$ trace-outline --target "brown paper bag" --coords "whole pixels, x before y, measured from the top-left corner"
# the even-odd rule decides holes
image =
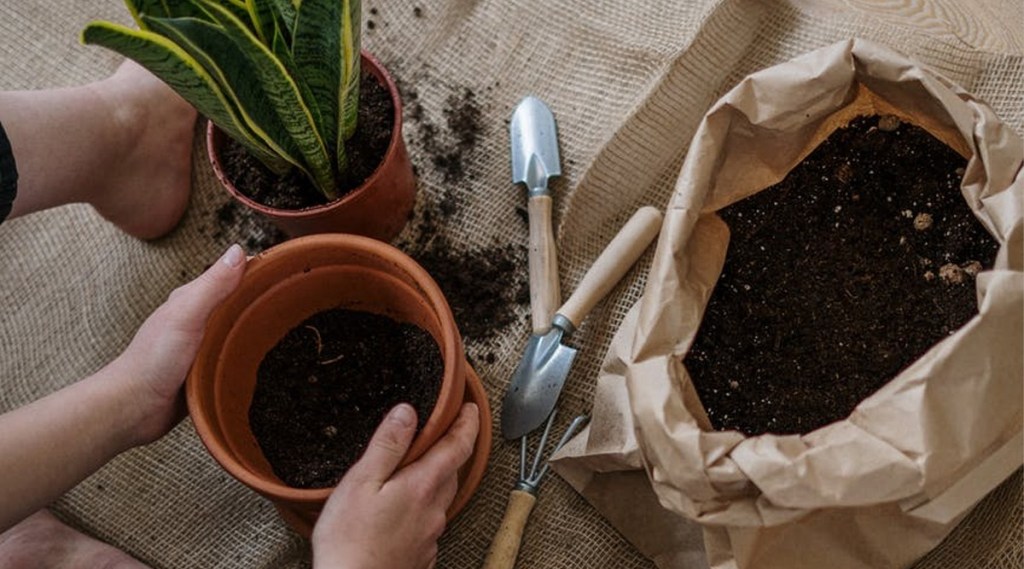
[[[554,469],[590,499],[639,549],[663,567],[692,567],[701,554],[694,521],[703,529],[707,560],[712,568],[800,569],[905,567],[939,543],[974,504],[1022,465],[1022,430],[1024,314],[1024,143],[980,101],[893,51],[870,42],[851,39],[747,77],[708,111],[695,136],[669,205],[645,292],[614,338],[598,382],[591,426],[560,453]],[[778,182],[836,128],[859,114],[890,113],[923,127],[969,159],[962,185],[962,196],[1001,246],[993,269],[977,276],[978,316],[938,344],[856,408],[848,418],[804,435],[746,437],[739,433],[704,430],[707,418],[682,361],[697,332],[704,310],[724,262],[729,232],[715,211]]]

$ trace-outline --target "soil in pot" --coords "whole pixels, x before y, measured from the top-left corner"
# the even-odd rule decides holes
[[[411,403],[416,410],[421,429],[436,403],[444,366],[440,350],[432,336],[421,328],[372,313],[342,309],[335,309],[317,313],[294,328],[268,352],[257,371],[257,381],[249,414],[250,426],[274,473],[289,486],[300,488],[332,487],[362,454],[374,431],[388,411],[399,402]]]
[[[976,219],[958,189],[967,161],[922,129],[889,116],[860,117],[834,133],[776,185],[719,211],[732,232],[724,268],[709,302],[698,335],[684,361],[714,429],[735,429],[747,435],[805,433],[848,416],[858,403],[878,389],[944,337],[949,336],[976,314],[975,274],[992,266],[999,245]]]
[[[370,74],[364,71],[361,76],[357,126],[355,134],[344,144],[349,163],[347,171],[339,179],[338,193],[339,197],[360,186],[376,169],[384,159],[392,135],[394,108],[390,92]],[[225,174],[240,192],[257,202],[276,209],[295,210],[326,204],[327,200],[300,171],[294,169],[282,176],[276,175],[248,153],[242,146],[226,136],[221,158]]]

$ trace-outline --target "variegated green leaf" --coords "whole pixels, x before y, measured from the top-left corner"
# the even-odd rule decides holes
[[[305,79],[317,101],[322,115],[320,130],[334,152],[338,171],[344,171],[346,164],[344,141],[355,129],[356,108],[348,102],[350,97],[357,98],[359,77],[358,28],[359,0],[303,0],[299,7],[292,47],[297,74]],[[353,6],[356,19],[353,27]]]
[[[339,134],[342,140],[346,140],[352,136],[357,126],[357,119],[359,95],[359,87],[361,79],[361,0],[345,0],[343,7],[343,49],[342,56],[345,63],[346,74],[340,91],[341,123]]]
[[[133,18],[140,29],[148,30],[141,18],[142,14],[152,17],[168,18],[185,17],[194,17],[209,20],[209,16],[199,7],[189,0],[124,0]]]
[[[275,16],[281,29],[281,33],[290,49],[291,43],[291,39],[294,33],[296,18],[296,5],[290,0],[270,0],[274,10]]]
[[[272,50],[276,57],[288,68],[294,77],[295,73],[295,65],[290,50],[290,46],[286,37],[282,31],[280,25],[276,25],[272,45]]]
[[[246,5],[250,20],[256,32],[262,43],[269,46],[272,44],[275,24],[274,8],[270,0],[246,0]]]
[[[272,47],[272,51],[285,68],[296,84],[300,92],[303,101],[313,101],[315,104],[315,97],[308,85],[304,77],[297,73],[297,68],[290,50],[285,41],[279,27],[275,27],[275,33]],[[322,122],[322,115],[317,104],[311,105],[314,112],[314,119],[318,125]],[[330,140],[324,139],[328,147],[328,153],[333,151],[329,144],[327,144]]]
[[[108,22],[92,22],[84,29],[81,36],[83,43],[106,47],[136,61],[168,85],[227,134],[242,144],[255,156],[277,172],[285,171],[288,165],[250,132],[216,82],[197,61],[184,50],[166,38],[147,30],[135,30]]]
[[[247,26],[229,10],[209,0],[202,0],[202,4],[250,62],[262,87],[301,154],[314,183],[329,199],[336,196],[333,165],[328,149],[317,128],[319,114],[315,101],[303,101],[301,90],[282,63],[267,46],[263,45]]]
[[[337,56],[341,49],[341,0],[304,0],[299,9],[292,46],[292,51],[296,74],[304,78],[320,109],[322,121],[318,125],[318,129],[325,141],[333,147],[337,137],[338,119],[338,89],[342,63]]]
[[[300,153],[260,83],[253,65],[224,31],[214,24],[193,18],[151,18],[144,15],[143,19],[154,31],[163,35],[181,47],[208,71],[234,105],[250,130],[264,142],[268,147],[290,163],[305,169]]]
[[[256,33],[256,28],[251,20],[246,0],[216,0],[216,4],[226,9],[242,22],[251,32]],[[202,5],[201,3],[197,2],[197,5]]]

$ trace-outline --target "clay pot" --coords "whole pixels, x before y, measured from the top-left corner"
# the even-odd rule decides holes
[[[437,402],[421,431],[416,436],[402,464],[416,460],[450,428],[464,400],[476,401],[481,411],[481,433],[471,465],[465,469],[459,494],[475,490],[487,461],[490,445],[490,416],[482,386],[466,362],[461,339],[446,299],[426,271],[398,249],[371,238],[340,234],[322,234],[295,239],[268,250],[250,260],[239,288],[210,316],[198,354],[186,383],[188,409],[198,434],[213,457],[235,478],[272,501],[292,527],[306,536],[333,488],[301,489],[288,486],[274,474],[249,426],[248,413],[256,383],[256,371],[265,354],[290,330],[317,312],[334,308],[368,311],[417,325],[431,334],[438,344],[445,365]]]
[[[239,191],[225,174],[219,158],[225,135],[210,122],[207,129],[207,152],[216,177],[234,199],[268,218],[283,231],[291,237],[320,233],[341,232],[362,235],[388,242],[399,233],[407,223],[415,201],[416,184],[410,160],[402,135],[402,105],[396,85],[385,69],[368,52],[362,51],[361,65],[389,90],[393,103],[394,115],[391,139],[383,161],[364,183],[336,200],[326,204],[298,210],[277,209],[256,202]]]

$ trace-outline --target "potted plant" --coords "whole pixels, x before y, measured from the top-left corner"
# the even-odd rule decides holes
[[[287,0],[189,0],[168,3],[149,0],[125,0],[139,30],[103,21],[90,23],[82,32],[82,42],[107,47],[140,63],[166,83],[210,120],[207,135],[209,155],[216,175],[233,197],[272,220],[291,236],[320,232],[349,232],[389,241],[404,227],[414,203],[415,180],[401,133],[401,104],[395,84],[375,59],[360,50],[361,1],[357,0],[314,0],[293,3]],[[370,109],[360,103],[361,90],[379,92],[380,109]],[[372,118],[381,125],[373,127],[362,124]],[[230,150],[237,159],[224,160]],[[377,148],[378,156],[365,148]]]
[[[449,510],[450,517],[461,511],[481,480],[490,451],[490,411],[482,384],[466,361],[462,341],[447,302],[434,281],[417,263],[394,247],[366,237],[328,233],[295,239],[270,249],[251,259],[239,288],[210,316],[199,352],[186,383],[188,410],[202,442],[226,471],[273,502],[287,523],[307,537],[334,484],[302,488],[282,480],[280,465],[270,462],[266,436],[255,434],[257,400],[261,386],[261,367],[268,354],[292,332],[299,333],[308,347],[315,345],[319,380],[309,377],[311,383],[326,382],[327,367],[339,358],[335,353],[321,355],[321,342],[326,346],[328,337],[307,324],[310,318],[336,308],[384,317],[398,323],[407,323],[427,333],[434,350],[440,352],[440,377],[425,377],[426,382],[437,381],[434,407],[419,410],[420,429],[402,464],[415,460],[446,432],[464,401],[474,401],[480,409],[480,432],[473,456],[459,474],[460,488]],[[349,417],[358,417],[373,428],[384,415],[372,416],[346,400],[340,402]],[[294,414],[303,429],[318,436],[325,429],[308,410]],[[376,354],[378,367],[385,367],[396,358],[396,349],[387,349]],[[328,438],[355,427],[341,423],[324,433]],[[369,380],[381,386],[388,381],[371,372]],[[272,397],[289,398],[303,386]],[[336,392],[317,391],[321,398],[335,398]],[[314,465],[333,457],[311,457]],[[303,347],[288,346],[288,351],[303,351]],[[275,372],[272,382],[285,381]]]

